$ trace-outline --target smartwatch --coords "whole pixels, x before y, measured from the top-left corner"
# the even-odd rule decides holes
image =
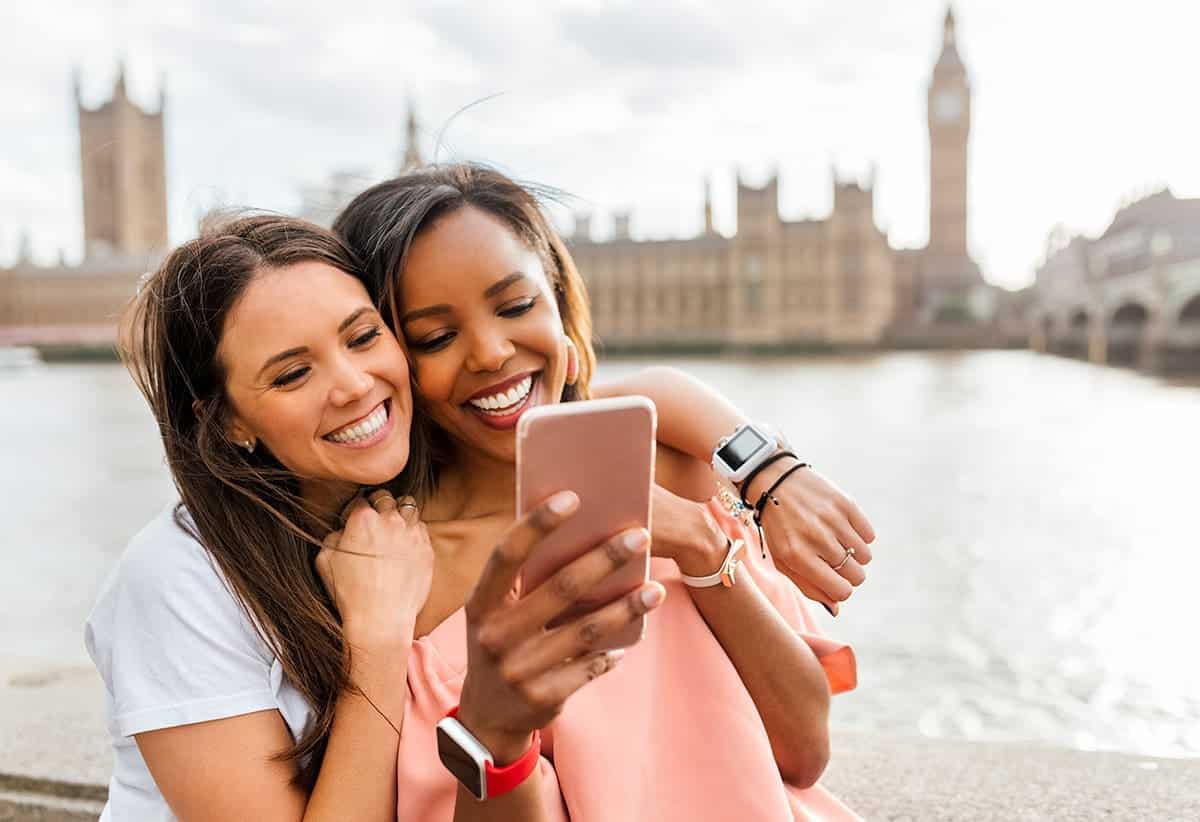
[[[756,424],[746,424],[738,427],[734,433],[721,439],[712,453],[712,466],[718,473],[735,483],[739,483],[764,461],[786,444],[779,435],[764,425]]]
[[[536,767],[540,756],[540,732],[534,731],[530,746],[521,757],[509,765],[501,768],[495,767],[491,752],[457,719],[457,705],[436,726],[438,754],[442,763],[468,791],[480,801],[500,796],[513,790],[525,781]]]

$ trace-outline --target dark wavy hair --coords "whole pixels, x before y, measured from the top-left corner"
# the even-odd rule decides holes
[[[199,237],[173,250],[146,280],[122,321],[120,349],[123,360],[156,417],[170,470],[187,514],[177,509],[176,519],[204,545],[265,642],[280,661],[285,673],[315,712],[315,718],[294,746],[278,756],[296,762],[298,783],[311,788],[322,763],[338,697],[350,685],[346,649],[338,614],[312,562],[332,524],[332,513],[311,510],[300,497],[299,480],[261,445],[251,454],[239,448],[228,438],[226,425],[231,411],[218,350],[228,313],[259,271],[310,261],[321,261],[363,282],[377,305],[378,293],[370,279],[364,278],[358,257],[331,231],[300,220],[276,215],[232,215],[207,223]],[[408,467],[396,483],[398,494],[410,474],[423,475],[421,451],[411,448]]]
[[[388,321],[400,339],[398,293],[408,255],[414,240],[442,218],[470,205],[500,220],[539,257],[556,298],[565,332],[577,349],[579,360],[578,380],[564,389],[562,400],[587,399],[596,361],[592,338],[592,323],[585,285],[564,242],[552,228],[538,198],[555,196],[549,189],[523,185],[489,167],[472,163],[456,163],[426,167],[372,186],[353,199],[333,222],[333,229],[362,260],[364,275],[379,298]],[[423,414],[414,414],[411,438],[413,447],[430,456],[427,476],[413,478],[414,486],[427,490],[436,480],[437,469],[449,456],[445,435]],[[413,405],[420,408],[419,395]]]

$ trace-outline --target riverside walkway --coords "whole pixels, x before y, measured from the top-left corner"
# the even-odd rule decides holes
[[[835,730],[833,760],[823,782],[866,819],[896,822],[1077,820],[1200,821],[1200,760],[1176,760],[1103,753],[1088,753],[1026,745],[874,736]],[[88,666],[52,668],[33,673],[18,660],[0,660],[0,822],[72,822],[96,819],[103,804],[110,767],[110,753],[102,713],[102,683]]]

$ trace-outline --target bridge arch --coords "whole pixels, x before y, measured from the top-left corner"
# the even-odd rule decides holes
[[[1167,373],[1200,373],[1200,292],[1184,298],[1182,306],[1172,313],[1170,325],[1167,330],[1161,357],[1161,369]]]
[[[1137,365],[1142,357],[1150,319],[1149,309],[1141,302],[1128,301],[1121,304],[1111,315],[1106,327],[1108,360],[1111,364],[1130,366]]]
[[[1063,336],[1059,347],[1060,353],[1068,356],[1087,359],[1088,353],[1089,330],[1091,322],[1091,317],[1086,307],[1078,306],[1068,312]]]
[[[1188,327],[1200,325],[1200,293],[1197,293],[1185,302],[1178,315],[1177,322],[1179,325]]]

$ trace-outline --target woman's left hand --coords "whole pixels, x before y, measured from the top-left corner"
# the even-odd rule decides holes
[[[839,602],[845,601],[866,578],[863,566],[872,560],[870,545],[875,539],[875,532],[858,505],[833,484],[811,468],[802,468],[789,475],[772,495],[779,503],[768,501],[761,515],[761,523],[777,569],[794,582],[805,596],[824,605],[833,615],[837,614]],[[746,499],[752,503],[784,473],[796,464],[796,460],[784,459],[770,466],[755,478],[751,488],[744,489]]]

